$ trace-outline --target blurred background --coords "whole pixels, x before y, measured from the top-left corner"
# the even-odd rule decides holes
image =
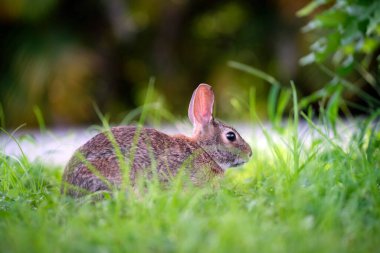
[[[263,80],[230,67],[227,61],[236,61],[252,66],[273,76],[286,86],[293,79],[301,96],[310,94],[323,86],[329,78],[317,68],[310,66],[300,66],[299,59],[308,53],[311,35],[300,31],[309,19],[296,17],[296,12],[307,4],[309,0],[270,0],[266,1],[222,0],[203,1],[199,0],[94,0],[1,0],[0,5],[0,107],[4,127],[15,127],[26,122],[29,128],[38,125],[36,114],[42,114],[46,124],[52,127],[89,124],[99,122],[93,104],[97,105],[101,111],[109,113],[112,122],[119,122],[129,111],[143,104],[150,77],[155,77],[153,101],[175,115],[186,116],[188,102],[195,87],[202,82],[212,84],[217,95],[216,102],[217,116],[231,120],[244,120],[250,116],[236,111],[236,98],[248,99],[248,91],[254,87],[256,94],[256,106],[258,114],[264,118],[267,116],[267,99],[270,85]]]

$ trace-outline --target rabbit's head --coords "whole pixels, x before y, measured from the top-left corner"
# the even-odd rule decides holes
[[[188,111],[188,116],[193,126],[193,134],[192,139],[206,151],[221,168],[225,169],[238,166],[248,161],[252,154],[252,151],[250,147],[235,129],[223,123],[218,120],[214,119],[213,114],[214,95],[212,87],[206,84],[200,84],[194,92],[191,99]]]

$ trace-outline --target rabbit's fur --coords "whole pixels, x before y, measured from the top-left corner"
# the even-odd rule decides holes
[[[139,128],[132,126],[124,126],[114,127],[108,132],[98,134],[77,150],[66,166],[63,177],[62,191],[67,194],[76,197],[82,196],[86,193],[104,190],[109,190],[111,186],[120,186],[123,180],[123,174],[120,168],[130,168],[129,178],[132,185],[139,175],[151,178],[155,173],[161,182],[165,182],[176,176],[182,170],[188,175],[194,184],[199,185],[209,181],[217,176],[222,176],[226,168],[237,166],[247,161],[252,154],[251,148],[234,129],[213,118],[212,112],[213,108],[214,96],[211,86],[204,84],[200,84],[193,94],[189,107],[188,116],[194,127],[194,132],[192,138],[181,135],[170,136],[151,128]],[[228,140],[227,133],[231,135],[231,131],[236,140]]]

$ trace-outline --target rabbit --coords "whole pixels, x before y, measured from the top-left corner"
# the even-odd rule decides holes
[[[215,178],[223,176],[226,168],[239,166],[248,161],[252,154],[251,148],[235,129],[213,118],[214,92],[209,84],[200,84],[193,93],[188,110],[188,116],[193,126],[193,133],[191,137],[183,135],[175,135],[171,136],[151,128],[139,128],[135,126],[121,126],[113,127],[107,132],[99,133],[78,149],[69,161],[65,168],[62,180],[62,192],[73,197],[80,197],[86,194],[101,191],[108,191],[112,187],[120,187],[123,181],[122,166],[119,166],[119,161],[129,166],[129,183],[133,185],[140,174],[150,178],[155,172],[160,182],[168,182],[178,174],[181,169],[185,171],[194,185],[202,185]],[[109,133],[113,134],[114,143],[110,137]]]

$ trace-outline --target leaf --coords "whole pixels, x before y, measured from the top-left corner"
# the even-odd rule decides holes
[[[276,122],[279,123],[281,122],[282,117],[287,105],[288,105],[292,94],[290,90],[288,89],[282,89],[279,96],[277,108],[276,115]]]
[[[348,17],[347,13],[341,10],[331,9],[329,10],[324,12],[316,16],[316,20],[319,20],[324,27],[329,28],[335,28],[339,26],[344,26],[345,23]]]
[[[327,116],[334,129],[335,129],[336,121],[336,120],[338,116],[339,109],[341,97],[342,87],[341,85],[337,86],[336,85],[336,90],[331,97],[328,102],[326,110]]]
[[[351,55],[350,55],[345,58],[344,58],[343,62],[338,65],[337,68],[337,72],[340,76],[344,76],[349,74],[350,73],[351,73],[354,68],[354,57]]]
[[[368,36],[372,34],[377,32],[379,30],[380,24],[380,9],[379,7],[374,13],[372,17],[370,17],[370,19],[369,23],[367,27],[366,35]]]
[[[327,35],[326,47],[321,49],[320,51],[316,52],[316,62],[322,62],[326,60],[331,54],[337,51],[340,45],[340,38],[339,34],[335,33],[334,33]]]
[[[300,30],[305,33],[308,32],[309,32],[321,27],[322,25],[322,23],[318,20],[313,20],[311,21],[305,26]]]
[[[300,64],[303,66],[311,64],[315,62],[315,54],[313,53],[311,53],[303,57],[299,60]]]
[[[273,122],[275,122],[276,116],[276,110],[277,98],[279,94],[280,90],[280,87],[278,86],[272,86],[269,93],[268,98],[268,115],[269,119]]]
[[[327,96],[328,92],[327,94],[326,89],[322,88],[324,89],[317,90],[319,91],[314,92],[310,95],[301,99],[299,103],[300,110],[306,107],[312,103],[323,98]]]
[[[46,126],[42,111],[41,110],[38,106],[34,106],[33,109],[33,111],[37,120],[41,133],[46,132]]]
[[[275,86],[280,86],[280,83],[273,77],[258,69],[251,66],[245,65],[245,64],[233,61],[229,61],[228,64],[228,66],[250,74],[260,78],[266,81]]]
[[[354,43],[350,43],[346,45],[345,45],[342,47],[343,51],[344,54],[347,55],[351,55],[355,53],[355,47]]]
[[[365,38],[365,39],[362,45],[361,50],[363,52],[367,54],[371,54],[372,53],[377,49],[379,45],[379,41],[372,38]]]
[[[324,0],[316,0],[311,2],[304,7],[298,11],[297,11],[296,15],[299,17],[304,17],[309,15],[315,10],[319,7],[325,4],[330,1]]]

